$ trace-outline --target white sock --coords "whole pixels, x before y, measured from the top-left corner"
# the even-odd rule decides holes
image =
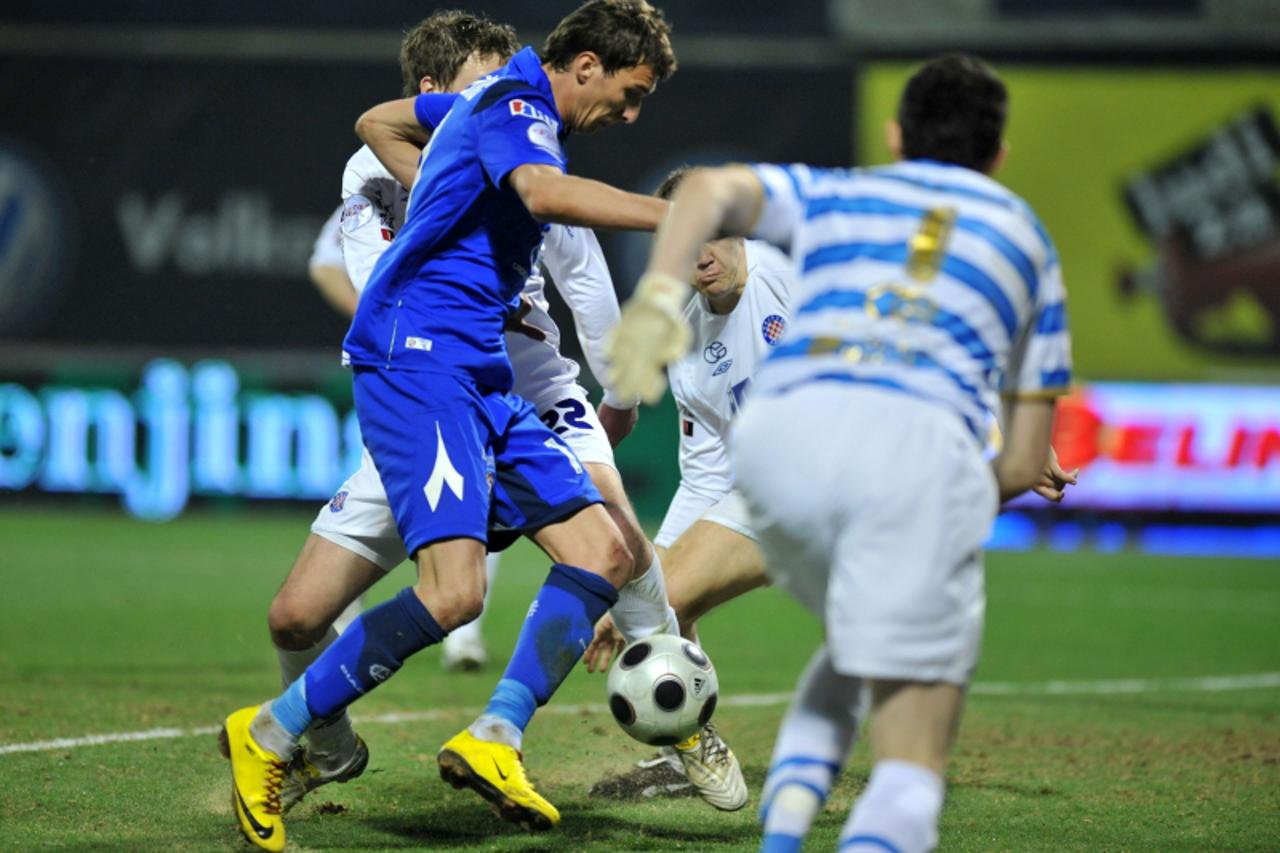
[[[363,611],[363,596],[360,596],[350,603],[339,615],[333,622],[333,629],[339,634],[343,633],[346,629]]]
[[[510,746],[518,751],[522,749],[522,733],[520,729],[509,721],[494,714],[482,714],[468,726],[468,731],[476,738],[482,740],[501,743]]]
[[[833,670],[825,647],[819,647],[799,680],[793,702],[780,728],[762,798],[762,815],[765,836],[804,837],[825,800],[858,735],[862,691],[860,679],[840,675]]]
[[[927,853],[935,848],[938,840],[937,825],[943,802],[944,784],[942,777],[925,767],[900,760],[882,760],[874,766],[867,788],[856,802],[841,834],[839,849],[853,853],[882,853],[887,848],[909,853]]]
[[[305,734],[308,742],[308,759],[323,769],[328,770],[346,763],[356,749],[356,739],[349,716],[345,709],[333,717],[314,721]],[[286,688],[302,675],[305,671],[339,635],[334,627],[330,627],[323,638],[310,648],[297,652],[276,647],[282,675],[282,684]]]
[[[631,580],[619,590],[618,599],[611,609],[614,622],[628,643],[658,633],[679,634],[679,626],[674,612],[669,603],[662,569],[656,549],[652,549],[653,559],[645,574]]]
[[[271,702],[262,705],[250,725],[250,733],[254,741],[261,747],[284,761],[288,761],[297,749],[297,739],[280,725],[271,711]]]

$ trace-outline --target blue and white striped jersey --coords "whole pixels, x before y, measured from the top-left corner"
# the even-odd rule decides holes
[[[1054,245],[1028,205],[1007,189],[972,169],[930,161],[917,160],[866,170],[829,169],[761,164],[754,167],[767,196],[754,234],[788,252],[795,266],[798,281],[791,324],[782,345],[772,352],[756,377],[757,394],[777,393],[813,381],[857,382],[895,389],[936,402],[956,412],[984,444],[999,408],[999,394],[1049,396],[1064,392],[1071,381],[1071,356],[1060,267]]]

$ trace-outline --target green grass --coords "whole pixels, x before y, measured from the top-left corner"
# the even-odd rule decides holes
[[[266,606],[306,533],[306,513],[198,514],[158,527],[104,512],[34,512],[11,507],[0,519],[0,744],[165,727],[210,727],[231,709],[270,697],[278,678],[265,627]],[[941,836],[947,850],[1280,850],[1280,689],[1223,692],[1165,691],[1123,695],[974,695],[969,705],[952,767]],[[494,821],[475,795],[450,789],[436,777],[433,752],[480,707],[498,674],[445,676],[429,650],[353,710],[358,715],[445,709],[430,722],[365,725],[372,770],[357,782],[319,792],[332,814],[305,803],[289,820],[291,850],[753,851],[759,841],[753,808],[783,706],[722,707],[716,718],[743,762],[754,796],[749,810],[726,816],[690,800],[605,803],[585,796],[591,782],[645,754],[600,713],[541,713],[528,734],[525,751],[531,774],[565,816],[553,835],[527,836]],[[979,682],[1193,677],[1280,671],[1280,565],[1270,562],[1037,552],[990,555],[988,628]],[[207,736],[0,755],[0,849],[241,849],[229,812],[226,765]],[[787,691],[821,634],[811,617],[768,589],[729,605],[703,622],[704,641],[717,665],[724,695]],[[485,627],[492,651],[509,650],[526,604],[545,574],[545,560],[522,544],[505,560]],[[832,849],[849,806],[867,777],[868,757],[861,745],[811,836],[810,849]],[[604,681],[581,670],[570,678],[553,704],[601,703]],[[384,597],[412,580],[404,567],[377,591]]]

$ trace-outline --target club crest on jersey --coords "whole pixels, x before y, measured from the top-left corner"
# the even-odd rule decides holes
[[[348,490],[342,490],[334,495],[329,504],[330,511],[335,513],[340,511],[344,508],[345,502],[349,494]]]
[[[732,367],[733,359],[729,358],[718,365],[713,371],[712,376],[718,376],[724,374]]]
[[[724,358],[727,354],[727,348],[721,341],[715,340],[708,344],[704,349],[704,360],[710,364],[714,364]]]
[[[509,109],[512,116],[516,115],[542,122],[551,128],[554,134],[560,123],[528,102],[521,99],[512,99],[509,103]]]
[[[773,314],[766,317],[762,324],[762,334],[764,341],[771,346],[775,346],[782,337],[786,327],[786,319],[780,315]]]

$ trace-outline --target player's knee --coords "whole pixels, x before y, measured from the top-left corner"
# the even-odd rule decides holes
[[[278,648],[288,651],[302,651],[312,647],[323,638],[329,627],[329,623],[318,617],[309,608],[301,607],[296,601],[278,594],[271,604],[268,615],[268,625],[273,642]]]
[[[619,589],[634,576],[636,562],[621,533],[617,532],[604,538],[597,548],[595,558],[587,565]]]
[[[483,585],[466,584],[435,590],[425,605],[439,626],[446,631],[451,631],[476,619],[483,612],[485,591]]]

